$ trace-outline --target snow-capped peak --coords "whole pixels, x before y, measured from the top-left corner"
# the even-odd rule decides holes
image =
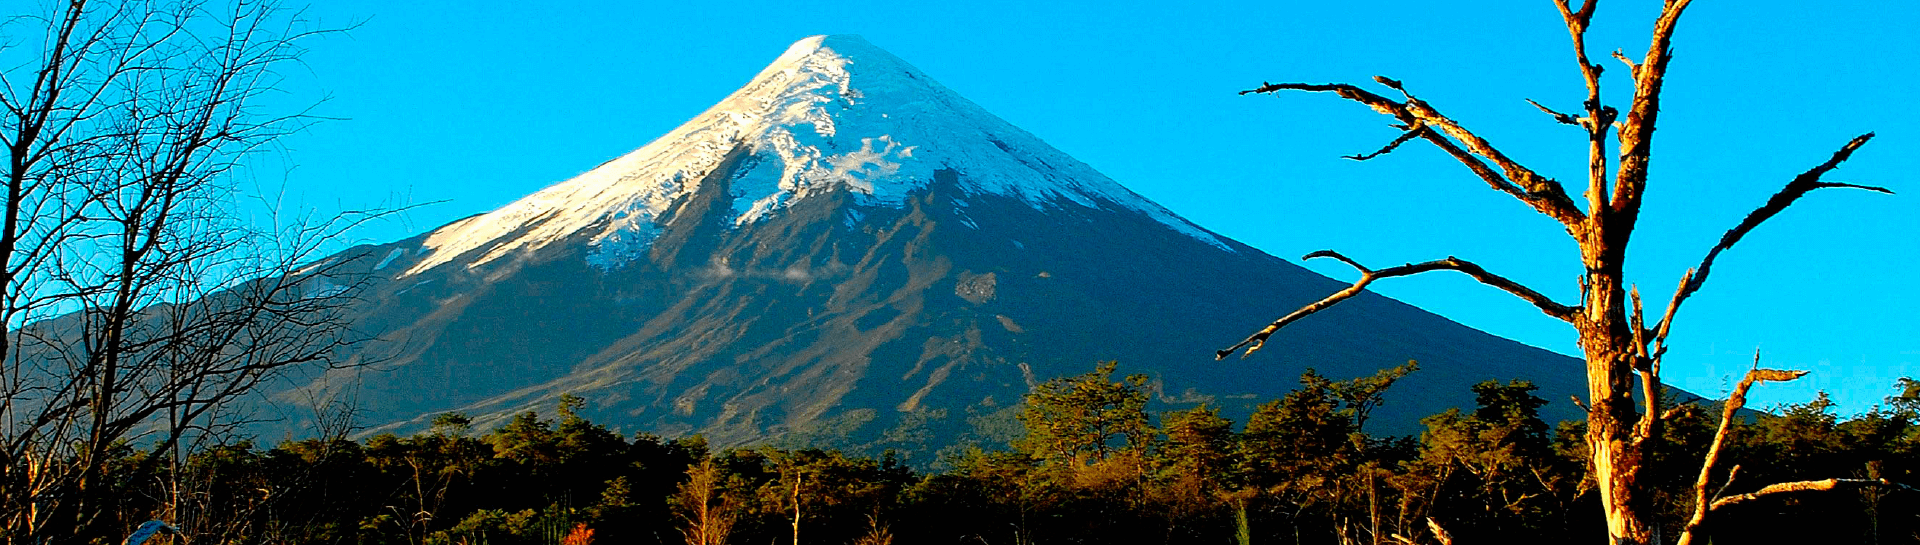
[[[1218,247],[1230,249],[1224,242],[938,84],[915,68],[854,35],[813,36],[797,42],[746,85],[695,118],[640,149],[490,213],[453,223],[431,233],[424,244],[425,256],[405,273],[423,272],[472,251],[486,249],[469,266],[536,249],[583,231],[589,232],[593,263],[609,268],[641,255],[658,230],[654,219],[676,200],[691,193],[735,146],[745,146],[759,161],[730,180],[735,225],[750,224],[798,200],[842,185],[873,205],[901,205],[909,192],[927,185],[937,169],[957,169],[966,190],[1014,196],[1042,210],[1070,204],[1095,208],[1117,206],[1142,212],[1181,232]]]

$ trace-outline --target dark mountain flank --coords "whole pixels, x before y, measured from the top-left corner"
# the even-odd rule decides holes
[[[1340,380],[1418,359],[1423,368],[1396,386],[1370,423],[1376,432],[1412,432],[1420,416],[1474,402],[1467,386],[1486,379],[1528,378],[1539,384],[1551,418],[1575,418],[1566,396],[1584,390],[1578,361],[1495,337],[1383,297],[1367,295],[1284,330],[1253,360],[1214,362],[1214,352],[1268,319],[1345,286],[1186,222],[953,93],[903,62],[854,37],[817,37],[802,41],[726,101],[642,149],[494,212],[471,217],[407,240],[343,251],[347,269],[370,279],[355,323],[378,340],[355,347],[368,369],[316,379],[312,385],[352,392],[371,431],[415,431],[444,411],[464,411],[486,427],[523,410],[551,411],[558,396],[572,392],[589,400],[584,415],[629,432],[703,434],[720,445],[779,442],[900,451],[921,460],[948,444],[1002,441],[1015,427],[1010,410],[1036,381],[1088,371],[1100,360],[1120,360],[1120,372],[1149,374],[1165,407],[1211,403],[1236,416],[1291,389],[1306,366]]]

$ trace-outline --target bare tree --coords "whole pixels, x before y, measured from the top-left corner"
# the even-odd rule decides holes
[[[0,395],[0,516],[4,544],[77,540],[125,532],[128,522],[118,508],[132,490],[248,416],[232,403],[298,365],[327,365],[348,336],[340,311],[353,295],[353,281],[336,277],[341,263],[311,263],[331,238],[368,215],[354,215],[265,226],[244,219],[241,176],[246,158],[312,119],[304,113],[265,114],[261,98],[280,82],[275,68],[297,62],[308,24],[269,0],[72,0],[47,3],[48,14],[15,16],[0,27],[0,142],[6,154],[0,201]],[[160,512],[137,515],[166,517],[174,506],[157,497]],[[133,448],[151,448],[143,456],[124,456]]]
[[[1579,303],[1568,305],[1470,262],[1453,257],[1374,270],[1333,251],[1314,252],[1305,258],[1331,257],[1357,269],[1362,275],[1352,286],[1282,317],[1237,344],[1218,352],[1222,358],[1242,349],[1249,355],[1282,326],[1355,296],[1373,281],[1441,270],[1456,271],[1521,298],[1548,315],[1571,324],[1578,333],[1588,374],[1587,441],[1612,543],[1658,543],[1658,529],[1641,476],[1652,440],[1661,434],[1661,361],[1676,312],[1705,282],[1717,257],[1762,223],[1814,189],[1853,188],[1888,193],[1888,189],[1820,180],[1874,136],[1870,132],[1853,139],[1823,162],[1794,178],[1713,245],[1699,264],[1684,274],[1663,312],[1650,320],[1642,311],[1640,296],[1623,275],[1623,267],[1644,196],[1663,82],[1673,56],[1671,44],[1676,25],[1691,0],[1667,0],[1655,22],[1650,46],[1639,61],[1614,51],[1634,82],[1631,103],[1623,113],[1601,101],[1601,66],[1589,58],[1585,40],[1598,0],[1583,0],[1577,8],[1567,0],[1555,0],[1572,40],[1574,58],[1588,90],[1580,113],[1570,115],[1528,100],[1557,122],[1582,128],[1588,137],[1588,171],[1583,203],[1572,198],[1560,183],[1509,158],[1488,141],[1409,92],[1401,82],[1382,76],[1374,80],[1402,97],[1394,99],[1348,84],[1268,83],[1241,94],[1289,91],[1329,92],[1395,118],[1403,133],[1376,152],[1349,157],[1361,161],[1381,156],[1416,138],[1433,144],[1493,188],[1558,221],[1579,248],[1584,266]],[[1619,163],[1610,164],[1610,139]],[[1642,391],[1633,391],[1637,373]]]
[[[680,484],[675,498],[685,525],[681,530],[689,545],[725,545],[737,516],[737,506],[735,501],[725,489],[725,473],[710,457],[687,469],[688,480]]]

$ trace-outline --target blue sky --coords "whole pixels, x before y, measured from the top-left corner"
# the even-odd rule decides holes
[[[324,98],[314,112],[336,118],[286,140],[274,160],[294,168],[262,168],[261,183],[284,191],[286,204],[325,211],[395,202],[437,202],[357,233],[357,241],[386,242],[499,206],[634,149],[692,117],[739,86],[796,40],[812,34],[859,33],[988,109],[1206,228],[1287,258],[1333,248],[1375,267],[1458,255],[1571,303],[1577,294],[1578,253],[1556,224],[1496,192],[1426,145],[1362,163],[1339,157],[1375,149],[1396,135],[1385,117],[1328,95],[1236,96],[1263,81],[1360,82],[1386,74],[1535,169],[1575,185],[1584,171],[1584,134],[1553,123],[1521,99],[1576,111],[1584,94],[1557,11],[1550,1],[1159,3],[1135,6],[1105,3],[729,2],[395,2],[332,0],[308,9],[307,18],[353,31],[308,42],[305,66],[286,70],[285,101],[301,104]],[[1836,0],[1808,10],[1800,2],[1697,2],[1682,21],[1658,134],[1646,207],[1630,256],[1629,276],[1659,302],[1722,233],[1789,180],[1861,132],[1880,135],[1829,179],[1893,187],[1899,196],[1824,189],[1768,223],[1720,260],[1712,279],[1676,320],[1666,380],[1703,394],[1721,396],[1759,351],[1766,365],[1815,370],[1798,383],[1758,388],[1756,405],[1801,402],[1826,389],[1851,412],[1888,396],[1894,377],[1920,375],[1920,290],[1911,282],[1920,267],[1920,135],[1900,112],[1916,101],[1914,2]],[[1376,290],[1487,331],[1562,353],[1577,354],[1572,329],[1503,294],[1459,276],[1432,275],[1376,283]],[[1642,55],[1657,2],[1610,0],[1600,6],[1589,53]],[[1625,107],[1624,71],[1610,65],[1608,102]],[[1342,280],[1354,277],[1345,267],[1314,263],[1308,267]],[[1207,351],[1237,338],[1197,343]]]

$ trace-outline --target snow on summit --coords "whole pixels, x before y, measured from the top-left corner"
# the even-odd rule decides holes
[[[799,200],[843,185],[870,205],[902,205],[908,193],[929,183],[937,169],[957,170],[965,190],[1012,196],[1041,209],[1073,205],[1100,208],[1119,206],[1144,213],[1180,232],[1222,248],[1230,248],[1215,237],[945,88],[912,66],[856,36],[838,35],[801,39],[746,85],[703,113],[642,148],[494,211],[450,224],[431,233],[424,243],[424,257],[405,273],[422,272],[482,248],[471,267],[519,252],[531,251],[583,231],[590,234],[590,260],[600,267],[615,267],[642,254],[658,231],[654,219],[676,200],[697,190],[699,182],[736,146],[746,146],[758,161],[731,180],[735,225],[750,224]]]

